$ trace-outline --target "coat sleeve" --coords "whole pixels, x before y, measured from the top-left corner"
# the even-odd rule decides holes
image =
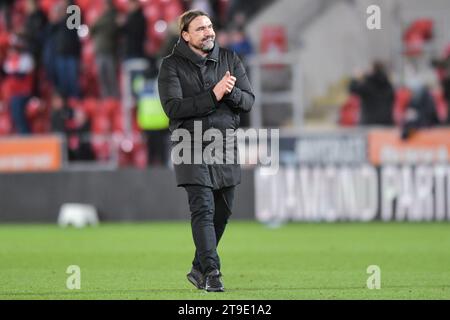
[[[182,89],[175,65],[168,60],[164,59],[160,69],[160,73],[158,79],[158,87],[161,103],[165,112],[170,119],[176,120],[194,117],[199,117],[207,115],[215,111],[215,108],[218,103],[211,89],[192,97],[183,97]]]
[[[224,98],[225,102],[232,108],[237,109],[242,112],[250,112],[255,100],[255,97],[252,91],[251,85],[242,62],[235,52],[233,55],[234,69],[232,75],[237,78],[235,86],[230,94],[226,95]]]

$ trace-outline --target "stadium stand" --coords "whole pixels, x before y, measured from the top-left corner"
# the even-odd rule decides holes
[[[21,122],[28,125],[29,129],[23,130],[32,134],[43,134],[51,132],[50,118],[52,97],[55,91],[61,91],[61,77],[58,72],[54,53],[59,51],[60,32],[65,28],[65,21],[68,16],[65,9],[70,5],[77,5],[81,11],[81,23],[89,28],[100,18],[106,7],[104,0],[78,0],[74,1],[58,0],[39,0],[35,1],[17,0],[11,6],[11,14],[7,14],[6,9],[0,10],[0,65],[4,68],[13,40],[18,36],[28,44],[27,30],[22,27],[31,21],[31,16],[37,12],[48,20],[41,31],[33,30],[38,34],[42,48],[34,62],[36,70],[27,76],[28,84],[37,89],[26,93],[23,99],[25,120]],[[136,138],[143,133],[135,120],[136,104],[130,108],[124,106],[123,96],[130,93],[121,86],[119,97],[103,100],[100,93],[99,76],[96,61],[96,50],[92,35],[88,32],[81,32],[80,28],[78,35],[81,42],[81,53],[78,62],[79,66],[77,83],[80,87],[81,95],[70,93],[66,98],[67,92],[60,92],[70,108],[86,116],[89,124],[88,138],[82,138],[89,140],[95,155],[95,160],[102,161],[117,157],[113,155],[115,149],[122,154],[121,159],[141,159],[139,160],[121,161],[122,164],[145,163],[145,138]],[[150,67],[154,68],[158,60],[171,51],[164,46],[170,31],[170,27],[184,10],[195,7],[195,1],[181,0],[149,0],[139,2],[147,25],[144,47],[146,57],[150,62]],[[13,78],[19,75],[21,86],[25,85],[22,74],[9,77],[3,72],[0,78],[0,136],[8,136],[20,133],[20,129],[12,120],[11,104],[15,87]],[[262,5],[271,1],[250,1],[254,6],[243,6],[234,0],[220,0],[212,7],[217,11],[212,14],[219,26],[230,20],[229,14],[245,11],[248,16],[255,14]],[[129,10],[129,2],[125,0],[112,0],[118,15],[117,23],[119,27]],[[124,71],[122,67],[121,40],[120,34],[117,56],[117,83],[123,83]],[[29,45],[21,49],[24,54],[29,51]],[[29,8],[34,1],[37,6],[37,10]],[[134,91],[133,96],[135,102],[139,97]]]

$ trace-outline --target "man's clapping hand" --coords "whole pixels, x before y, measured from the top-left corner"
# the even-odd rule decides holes
[[[217,101],[221,101],[223,97],[227,94],[231,93],[234,87],[236,82],[236,79],[233,75],[232,77],[229,71],[227,71],[224,77],[217,84],[214,88],[213,91],[216,97]]]

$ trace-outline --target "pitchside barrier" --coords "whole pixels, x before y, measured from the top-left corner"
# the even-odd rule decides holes
[[[255,171],[255,204],[257,220],[264,222],[301,221],[370,221],[374,220],[391,221],[441,221],[450,219],[450,128],[438,128],[418,131],[406,140],[401,140],[401,132],[396,129],[379,128],[366,130],[345,130],[325,132],[305,132],[285,135],[280,138],[280,169],[276,175],[261,167]]]
[[[176,188],[174,171],[168,168],[151,168],[144,170],[137,169],[103,170],[98,168],[94,170],[63,170],[54,172],[6,173],[0,174],[0,222],[11,222],[24,223],[33,222],[56,223],[61,207],[68,203],[92,205],[97,210],[100,223],[118,221],[123,222],[164,220],[189,220],[190,216],[186,192],[181,188]],[[234,219],[254,220],[254,200],[253,170],[243,170],[242,175],[243,182],[237,189],[237,195],[235,201]]]
[[[279,169],[243,165],[242,184],[237,188],[234,219],[256,219],[262,222],[305,221],[370,221],[374,220],[391,221],[438,221],[450,219],[450,128],[437,128],[416,132],[405,141],[401,139],[401,132],[396,129],[375,128],[323,131],[281,132],[279,142]],[[184,190],[175,186],[175,175],[171,168],[125,169],[116,169],[99,165],[71,168],[61,151],[65,144],[59,137],[31,137],[24,140],[13,137],[0,139],[0,222],[56,222],[61,207],[66,203],[78,203],[95,206],[101,221],[189,220],[189,210]],[[258,148],[250,148],[254,154]]]

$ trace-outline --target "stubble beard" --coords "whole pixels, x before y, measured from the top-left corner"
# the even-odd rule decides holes
[[[213,49],[215,44],[214,42],[215,38],[209,38],[207,39],[211,41],[206,41],[204,40],[202,41],[202,45],[198,46],[196,45],[191,45],[198,50],[203,51],[201,52],[207,53],[211,52]]]

